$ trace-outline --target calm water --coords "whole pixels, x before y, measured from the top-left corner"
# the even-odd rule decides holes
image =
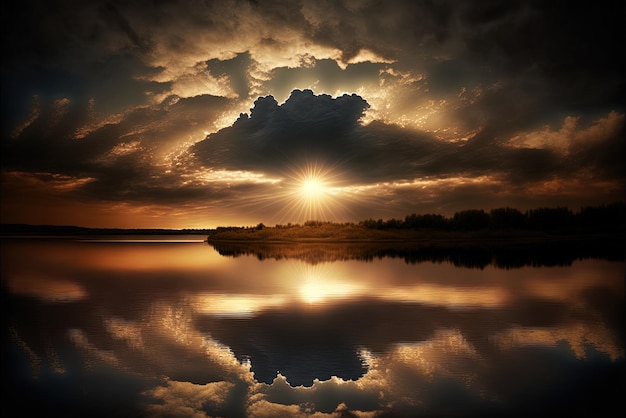
[[[369,249],[334,246],[296,246],[217,250],[198,237],[134,238],[130,240],[6,239],[1,242],[4,337],[2,411],[4,417],[38,413],[63,416],[152,417],[276,417],[499,416],[583,412],[602,417],[609,408],[624,413],[624,262],[594,257],[547,263],[514,263],[514,267],[484,261],[472,269],[443,256],[431,261],[422,257],[374,256]]]

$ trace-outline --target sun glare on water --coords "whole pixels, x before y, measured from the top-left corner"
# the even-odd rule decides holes
[[[314,267],[309,267],[299,288],[299,295],[301,300],[310,305],[323,304],[338,300],[345,300],[362,294],[365,290],[363,284],[337,279],[332,273],[326,272],[322,272]]]

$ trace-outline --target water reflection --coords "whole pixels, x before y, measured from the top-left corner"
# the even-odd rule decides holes
[[[261,260],[268,259],[297,259],[312,264],[351,260],[369,261],[385,258],[398,258],[412,264],[426,262],[447,262],[459,267],[482,268],[491,265],[501,268],[517,268],[525,266],[568,266],[578,259],[595,258],[617,261],[623,261],[626,243],[622,237],[607,237],[601,236],[580,238],[565,236],[551,238],[546,240],[522,239],[511,241],[494,239],[490,240],[427,240],[418,242],[354,243],[335,244],[315,243],[237,242],[212,242],[211,244],[221,255],[235,257],[247,255],[254,255]]]
[[[592,411],[600,404],[620,408],[624,385],[624,263],[590,257],[551,267],[524,266],[507,270],[490,263],[479,269],[459,268],[448,262],[407,263],[403,258],[383,257],[364,262],[352,257],[339,258],[354,249],[331,249],[341,261],[312,263],[297,257],[220,256],[212,247],[201,243],[102,243],[47,240],[9,240],[2,243],[2,296],[5,358],[3,412],[61,414],[65,416],[225,416],[234,417],[313,416],[431,416],[500,415]],[[310,251],[321,254],[315,245]]]

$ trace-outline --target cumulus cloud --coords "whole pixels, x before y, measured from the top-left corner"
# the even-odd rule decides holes
[[[355,94],[333,98],[324,94],[316,95],[310,90],[294,90],[286,101],[279,105],[274,97],[266,96],[256,100],[249,116],[244,114],[230,127],[209,136],[192,147],[191,151],[202,165],[209,168],[245,169],[279,175],[291,167],[304,163],[307,159],[319,161],[340,171],[356,183],[381,182],[430,178],[494,176],[514,183],[539,181],[569,175],[574,165],[580,160],[572,161],[556,152],[559,146],[547,138],[541,145],[531,140],[537,135],[525,134],[525,140],[507,137],[508,143],[500,139],[487,129],[481,131],[465,142],[442,141],[428,133],[379,122],[364,124],[361,120],[369,106],[365,99]],[[570,126],[570,133],[585,139],[593,132],[594,141],[581,141],[586,144],[601,144],[591,149],[591,145],[586,150],[599,157],[603,145],[617,142],[623,132],[623,116],[612,112],[608,117],[589,127]]]

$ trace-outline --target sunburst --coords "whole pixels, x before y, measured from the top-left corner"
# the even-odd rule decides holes
[[[361,193],[355,193],[354,188],[347,184],[347,179],[339,166],[334,166],[317,161],[307,160],[300,163],[290,163],[283,172],[274,174],[272,179],[264,179],[264,183],[259,183],[260,193],[249,194],[246,198],[236,202],[238,209],[246,208],[251,212],[262,212],[267,213],[273,210],[272,215],[265,218],[267,223],[271,220],[281,223],[300,223],[308,221],[339,222],[351,218],[351,205],[357,202],[362,202],[366,197]]]
[[[338,174],[323,164],[315,162],[308,162],[304,165],[290,170],[286,177],[284,193],[282,197],[284,204],[281,214],[281,218],[295,219],[300,221],[315,220],[324,221],[337,220],[342,208]]]

